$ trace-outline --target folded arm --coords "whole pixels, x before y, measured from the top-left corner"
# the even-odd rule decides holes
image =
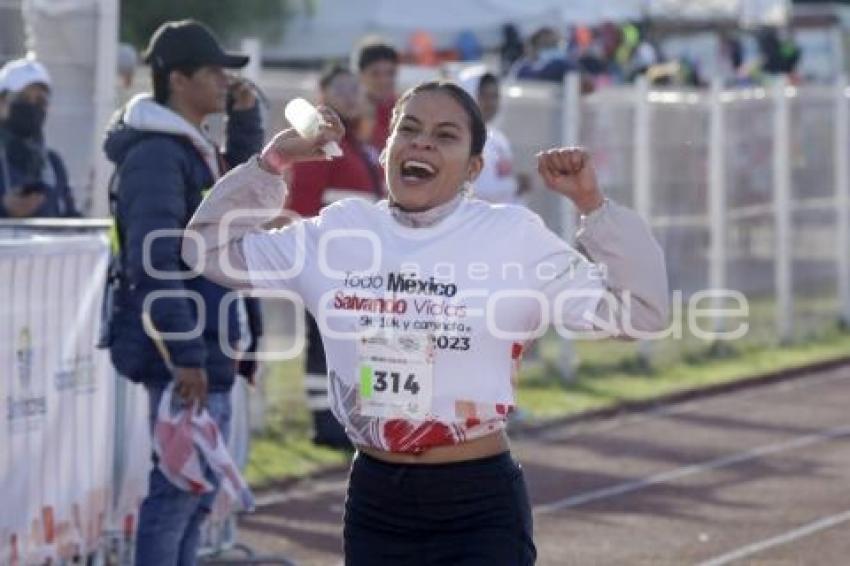
[[[218,181],[210,193],[197,210],[187,226],[187,235],[183,238],[182,257],[188,265],[208,278],[227,287],[245,289],[251,287],[248,266],[242,247],[242,241],[246,234],[261,230],[266,223],[279,216],[287,193],[286,185],[281,177],[262,168],[257,158],[251,158],[245,163],[232,170]]]
[[[296,162],[326,159],[322,146],[331,141],[340,142],[345,130],[339,117],[328,109],[320,107],[319,111],[324,121],[315,139],[302,139],[293,128],[279,132],[257,157],[252,157],[220,179],[189,222],[182,246],[182,258],[191,267],[213,281],[232,288],[243,289],[253,287],[244,242],[249,236],[255,250],[263,249],[265,253],[262,262],[267,269],[285,271],[293,261],[292,247],[298,244],[289,232],[264,230],[264,226],[280,216],[288,192],[282,175]]]

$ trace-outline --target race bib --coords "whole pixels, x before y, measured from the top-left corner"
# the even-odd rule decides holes
[[[433,395],[433,371],[435,351],[434,339],[432,335],[395,332],[361,337],[358,347],[359,385],[359,400],[360,414],[372,417],[426,420],[432,417],[431,410]]]

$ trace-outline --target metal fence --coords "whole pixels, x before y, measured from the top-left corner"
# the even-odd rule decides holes
[[[725,90],[718,85],[709,90],[651,90],[644,84],[602,91],[582,98],[575,113],[566,108],[578,94],[578,82],[568,81],[562,94],[556,86],[532,112],[524,86],[508,84],[503,125],[523,160],[532,156],[532,147],[556,142],[550,124],[561,124],[560,141],[581,143],[591,150],[601,183],[609,196],[641,213],[651,224],[666,253],[671,289],[681,291],[685,299],[706,288],[726,288],[742,292],[750,302],[750,338],[779,343],[833,327],[838,317],[848,318],[847,158],[848,154],[847,88],[844,80],[834,87],[812,86],[791,87],[781,78],[770,88]],[[549,116],[544,126],[528,116],[534,111]],[[569,227],[570,222],[562,217],[559,222],[547,217],[552,226]],[[557,119],[571,113],[571,120]]]

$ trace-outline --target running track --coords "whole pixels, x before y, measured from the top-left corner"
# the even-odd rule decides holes
[[[692,564],[717,566],[730,564],[843,566],[850,563],[850,365],[786,381],[695,400],[644,413],[551,428],[513,440],[513,454],[523,463],[535,511],[535,531],[540,565],[655,565]],[[345,481],[344,473],[335,473],[276,492],[260,494],[259,511],[241,522],[240,540],[263,553],[282,553],[300,565],[341,565],[341,518]]]

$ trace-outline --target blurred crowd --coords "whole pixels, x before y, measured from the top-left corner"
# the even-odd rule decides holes
[[[362,54],[362,46],[352,52],[352,65],[345,64],[356,77],[358,102],[356,126],[359,135],[368,142],[365,151],[378,154],[386,137],[397,66],[407,63],[434,67],[449,62],[460,62],[465,66],[486,62],[496,84],[502,79],[561,82],[567,73],[581,73],[583,92],[634,82],[637,77],[646,77],[652,86],[706,87],[717,76],[728,86],[763,85],[771,75],[784,74],[799,82],[797,69],[804,52],[789,29],[771,27],[751,30],[727,29],[717,32],[717,52],[710,65],[690,52],[666,48],[659,31],[647,22],[603,23],[594,26],[540,27],[524,37],[516,25],[505,24],[498,53],[486,52],[472,31],[460,33],[451,49],[438,50],[431,35],[424,31],[413,32],[405,49],[398,50],[393,46],[371,39],[364,43],[381,45]],[[78,215],[61,157],[46,147],[43,132],[53,85],[47,69],[32,58],[9,62],[0,74],[0,217],[61,217]],[[121,45],[118,53],[119,75],[124,93],[128,89],[139,58],[130,45]],[[342,102],[335,93],[338,73],[323,77],[316,95]],[[446,73],[450,78],[461,79],[456,73]],[[488,76],[484,85],[493,84]]]
[[[706,86],[711,79],[703,61],[690,54],[666,53],[657,31],[647,22],[606,23],[594,26],[542,27],[524,37],[515,24],[506,24],[503,28],[499,56],[500,72],[504,76],[516,79],[560,82],[566,73],[579,72],[583,74],[587,89],[634,82],[637,77],[645,75],[653,85]],[[769,75],[786,74],[794,77],[802,52],[789,29],[767,27],[753,30],[728,29],[719,32],[719,65],[714,71],[730,86],[762,84]],[[402,57],[405,62],[427,66],[456,61],[468,62],[481,60],[487,55],[473,33],[468,31],[459,34],[454,48],[438,51],[428,33],[419,30],[410,37],[408,52]]]
[[[632,83],[638,76],[646,76],[651,85],[672,85],[705,87],[711,79],[701,67],[701,62],[690,56],[668,56],[646,23],[627,23],[620,25],[608,22],[595,27],[575,26],[568,28],[563,34],[555,28],[545,27],[538,29],[523,43],[515,27],[505,26],[501,53],[502,73],[517,79],[560,81],[566,72],[580,72],[596,88],[617,84]],[[725,32],[721,35],[718,72],[727,84],[739,86],[761,84],[768,75],[784,74],[793,76],[801,57],[801,50],[788,31],[771,27],[752,32],[759,50],[754,53],[746,53],[743,31]]]

